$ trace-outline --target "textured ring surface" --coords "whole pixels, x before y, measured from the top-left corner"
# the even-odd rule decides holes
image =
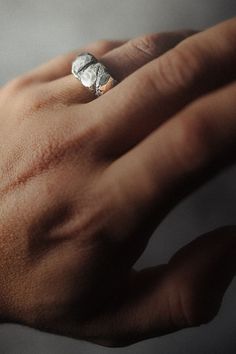
[[[117,82],[109,73],[106,67],[102,63],[98,62],[96,58],[90,53],[84,53],[79,55],[72,64],[72,74],[80,81],[82,85],[89,89],[97,96],[101,96],[115,86]]]

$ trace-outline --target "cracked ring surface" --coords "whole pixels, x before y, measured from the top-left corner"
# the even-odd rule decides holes
[[[117,82],[109,73],[106,67],[102,63],[98,62],[96,58],[90,53],[82,53],[73,61],[72,66],[72,74],[80,81],[83,86],[87,88],[91,91],[97,96],[101,96],[115,86]]]

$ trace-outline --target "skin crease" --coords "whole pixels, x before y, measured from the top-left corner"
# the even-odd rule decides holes
[[[0,132],[1,148],[0,171],[0,315],[2,321],[20,323],[42,330],[86,340],[107,346],[122,346],[210,321],[218,312],[224,293],[234,276],[236,268],[236,227],[228,226],[203,235],[176,253],[168,264],[137,272],[132,267],[144,250],[154,230],[166,214],[177,202],[226,165],[235,161],[236,123],[235,106],[236,18],[200,33],[187,31],[149,35],[129,41],[108,42],[102,41],[81,50],[93,52],[121,83],[97,100],[68,73],[76,52],[58,58],[6,84],[0,91]]]

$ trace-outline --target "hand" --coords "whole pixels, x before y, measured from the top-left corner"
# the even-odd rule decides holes
[[[7,85],[1,92],[1,185],[1,242],[0,307],[3,320],[14,321],[45,330],[88,340],[105,345],[123,345],[205,322],[211,319],[218,310],[223,294],[234,274],[236,266],[235,228],[231,227],[218,230],[198,239],[176,254],[169,264],[137,272],[131,268],[144,250],[153,231],[173,205],[208,177],[211,172],[234,160],[236,130],[235,107],[235,43],[236,21],[232,20],[185,40],[160,58],[154,59],[160,54],[159,40],[147,40],[152,45],[137,51],[137,43],[129,42],[105,55],[102,59],[116,78],[124,80],[107,94],[94,101],[68,73],[72,56],[59,59]]]

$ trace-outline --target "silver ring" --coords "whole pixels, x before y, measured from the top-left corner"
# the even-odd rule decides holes
[[[97,96],[101,96],[115,86],[117,82],[109,73],[106,67],[95,58],[92,54],[88,53],[83,53],[74,60],[72,64],[72,74],[80,81],[83,86],[87,88],[91,91]]]

